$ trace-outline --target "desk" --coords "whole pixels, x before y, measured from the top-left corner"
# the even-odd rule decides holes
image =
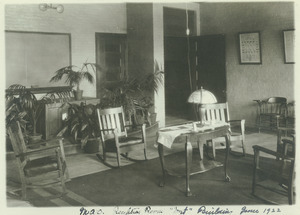
[[[162,170],[163,177],[160,186],[165,186],[165,178],[166,174],[171,175],[165,166],[164,155],[164,147],[172,148],[173,143],[175,139],[180,136],[185,138],[186,167],[185,169],[186,173],[186,196],[191,196],[192,194],[189,186],[190,176],[196,174],[205,172],[213,168],[223,166],[223,164],[214,160],[210,160],[204,165],[203,158],[203,146],[207,140],[215,139],[213,138],[224,136],[226,140],[226,152],[224,164],[225,181],[230,181],[230,178],[227,173],[228,160],[228,156],[230,147],[229,136],[230,135],[229,126],[227,123],[209,124],[199,126],[199,124],[195,129],[195,123],[188,123],[186,124],[172,126],[160,129],[157,134],[157,144]],[[192,137],[197,139],[197,143],[200,155],[200,171],[195,172],[191,172],[192,157],[192,153],[193,149],[192,144],[190,140]]]

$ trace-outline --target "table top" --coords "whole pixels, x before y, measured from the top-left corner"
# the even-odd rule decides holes
[[[157,134],[157,143],[161,144],[169,148],[171,148],[175,138],[181,135],[189,135],[187,134],[193,135],[197,134],[201,135],[201,133],[203,133],[207,131],[213,131],[218,128],[226,126],[230,127],[229,126],[229,124],[225,122],[206,123],[194,122],[187,122],[189,123],[171,126],[159,129],[158,133]]]

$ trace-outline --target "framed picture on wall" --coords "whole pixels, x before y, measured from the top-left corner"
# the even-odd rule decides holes
[[[283,34],[284,52],[284,59],[286,64],[290,64],[295,63],[294,54],[295,35],[295,30],[293,29],[289,29],[291,30],[283,30]]]
[[[242,32],[238,34],[239,38],[239,48],[240,64],[262,64],[261,49],[260,36],[260,32]]]

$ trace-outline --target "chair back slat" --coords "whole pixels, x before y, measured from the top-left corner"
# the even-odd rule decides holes
[[[287,99],[283,97],[271,97],[266,100],[266,101],[262,103],[263,105],[264,113],[275,114],[285,114],[286,112]]]
[[[200,105],[200,109],[199,111],[201,115],[201,119],[205,122],[225,122],[229,121],[228,104],[226,103],[217,103],[213,104],[204,104]]]
[[[117,107],[115,108],[101,109],[97,109],[99,124],[101,132],[101,137],[103,141],[107,139],[114,138],[114,131],[116,128],[118,135],[119,136],[127,136],[127,132],[125,128],[125,118],[124,114],[123,107]]]

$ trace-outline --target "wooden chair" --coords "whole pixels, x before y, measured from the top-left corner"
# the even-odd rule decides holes
[[[120,167],[121,163],[120,155],[124,156],[129,159],[128,152],[139,150],[144,150],[145,161],[147,159],[146,137],[145,130],[146,124],[140,125],[141,129],[141,137],[128,136],[127,132],[127,128],[132,125],[125,125],[125,119],[124,114],[123,107],[115,107],[117,108],[101,109],[97,109],[99,123],[101,135],[103,154],[103,158],[104,162],[106,162],[106,152],[116,152],[117,156],[118,167]],[[102,159],[98,154],[98,158]],[[107,164],[112,167],[114,166]]]
[[[19,173],[21,181],[22,193],[22,199],[27,199],[27,188],[34,188],[51,187],[59,184],[62,188],[62,194],[66,193],[65,182],[69,177],[64,153],[63,143],[63,139],[58,139],[59,144],[44,146],[40,145],[40,147],[35,149],[28,149],[25,144],[24,138],[21,130],[19,122],[16,123],[7,128],[17,162]],[[39,144],[34,144],[37,146]]]
[[[242,156],[245,156],[245,123],[245,119],[237,120],[230,120],[228,107],[228,103],[226,101],[226,103],[204,104],[200,105],[200,110],[199,110],[201,122],[210,123],[225,122],[229,123],[231,132],[230,139],[231,144],[230,148],[242,148]],[[212,140],[208,142],[208,147],[211,143],[212,151],[214,160],[216,156],[215,150],[218,149],[226,149],[225,138],[221,137]]]
[[[292,140],[282,139],[283,150],[280,152],[273,151],[264,147],[257,145],[253,145],[254,155],[253,180],[252,183],[252,194],[258,197],[256,194],[255,194],[257,185],[258,186],[274,192],[283,194],[287,194],[288,198],[288,203],[293,205],[294,201],[294,190],[295,168],[295,136]],[[262,183],[267,180],[264,179],[274,180],[279,183],[280,187],[283,191],[278,190],[276,186],[270,186],[270,181],[266,181],[269,183]],[[266,158],[263,162],[260,158],[260,153],[265,153],[269,155],[275,157],[271,160]],[[270,199],[270,194],[266,196],[263,192],[261,195],[266,197],[259,197],[264,200],[269,202],[276,203]],[[263,175],[262,180],[258,181],[258,172],[259,171],[259,175]],[[287,153],[289,147],[293,148],[292,149],[291,153]]]
[[[260,133],[261,129],[262,128],[277,129],[280,125],[280,123],[284,123],[286,114],[287,112],[287,99],[283,97],[271,97],[265,100],[254,100],[257,102],[258,106],[258,127]]]

